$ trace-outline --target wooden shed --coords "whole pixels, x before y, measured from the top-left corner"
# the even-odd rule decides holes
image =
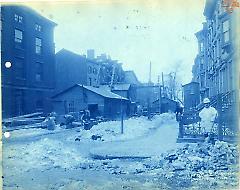
[[[106,90],[95,87],[77,84],[59,93],[52,97],[54,111],[59,114],[64,114],[72,112],[79,112],[82,110],[89,109],[91,117],[102,116],[109,118],[117,118],[121,116],[121,109],[125,115],[126,111],[127,105],[129,103],[128,99]]]
[[[161,101],[161,105],[159,105],[159,99],[158,99],[152,103],[152,107],[154,112],[159,112],[159,109],[161,109],[161,113],[166,113],[170,111],[173,112],[175,112],[177,104],[177,102],[166,97],[162,97]]]

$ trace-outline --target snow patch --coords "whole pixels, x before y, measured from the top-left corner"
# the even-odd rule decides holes
[[[121,121],[113,121],[103,122],[98,124],[94,126],[89,130],[88,131],[84,130],[81,131],[80,134],[74,135],[75,136],[69,138],[68,140],[72,141],[76,139],[77,138],[81,140],[79,141],[86,140],[91,140],[91,139],[93,135],[101,137],[102,138],[98,138],[98,140],[107,142],[112,141],[121,141],[134,139],[145,135],[150,132],[150,131],[158,128],[162,126],[162,124],[167,122],[172,121],[175,116],[171,113],[165,113],[163,114],[154,116],[151,121],[146,118],[148,117],[143,117],[145,116],[134,118],[130,118],[126,120],[124,120],[123,134],[121,134]]]

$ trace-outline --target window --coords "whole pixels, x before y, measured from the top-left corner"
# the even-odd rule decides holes
[[[200,80],[200,87],[203,88],[204,86],[204,82],[205,84],[204,79],[204,75],[201,75]]]
[[[43,80],[43,67],[42,63],[38,62],[36,64],[36,72],[35,79],[38,83],[39,82]]]
[[[225,43],[229,42],[230,35],[229,28],[230,30],[229,25],[229,20],[225,20],[227,21],[224,21],[222,27],[223,25],[223,42]]]
[[[92,67],[90,65],[88,68],[88,73],[91,74],[92,72]]]
[[[75,111],[74,102],[75,101],[70,101],[68,107],[68,111],[70,112],[74,112]]]
[[[16,22],[21,23],[23,22],[23,17],[17,14],[15,14],[14,18]]]
[[[203,52],[203,42],[201,42],[200,45],[200,52]]]
[[[42,52],[42,39],[38,38],[36,38],[35,41],[35,53],[37,54],[41,54]]]
[[[42,28],[41,29],[41,25],[37,24],[35,24],[35,30],[41,32]]]
[[[89,84],[91,87],[92,83],[92,78],[89,78]]]
[[[15,29],[14,39],[15,43],[15,47],[20,48],[22,48],[23,44],[23,32],[21,30],[17,29]]]
[[[21,79],[25,78],[24,71],[24,60],[22,59],[17,59],[14,65],[15,67],[15,74],[16,78]]]

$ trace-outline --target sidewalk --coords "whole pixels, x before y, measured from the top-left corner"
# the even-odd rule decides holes
[[[97,147],[90,150],[90,153],[93,158],[111,159],[116,158],[142,158],[147,157],[158,156],[165,152],[176,148],[183,145],[176,143],[178,132],[178,122],[171,122],[160,127],[155,130],[151,131],[147,136],[137,138],[137,139],[125,141],[110,142],[102,143]]]

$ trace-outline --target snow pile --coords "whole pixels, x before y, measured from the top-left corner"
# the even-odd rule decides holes
[[[20,138],[18,139],[30,138],[34,136],[40,136],[49,134],[53,134],[55,132],[60,132],[64,129],[59,126],[61,125],[56,125],[54,132],[51,130],[40,128],[30,128],[22,129],[11,131],[9,131],[10,134],[12,139],[16,139]],[[30,124],[29,127],[31,126]]]
[[[44,139],[30,143],[25,146],[20,147],[13,149],[8,150],[4,156],[7,156],[8,162],[9,167],[13,166],[14,168],[16,165],[16,159],[17,161],[17,166],[20,171],[28,171],[29,169],[38,168],[43,169],[55,167],[53,168],[64,168],[68,169],[76,166],[82,163],[88,162],[89,161],[82,157],[76,149],[70,147],[66,147],[66,146],[63,142],[46,138]]]
[[[98,124],[94,126],[89,130],[88,131],[82,130],[79,135],[74,136],[74,141],[77,137],[80,140],[87,140],[92,139],[93,134],[98,140],[105,141],[116,141],[133,139],[145,135],[151,131],[151,130],[156,129],[161,126],[164,122],[174,121],[174,114],[170,113],[164,113],[164,114],[153,116],[152,120],[148,120],[147,117],[141,116],[143,117],[131,118],[124,120],[123,129],[124,133],[122,135],[121,132],[121,121],[113,121],[103,122]],[[73,140],[72,138],[68,140]]]

